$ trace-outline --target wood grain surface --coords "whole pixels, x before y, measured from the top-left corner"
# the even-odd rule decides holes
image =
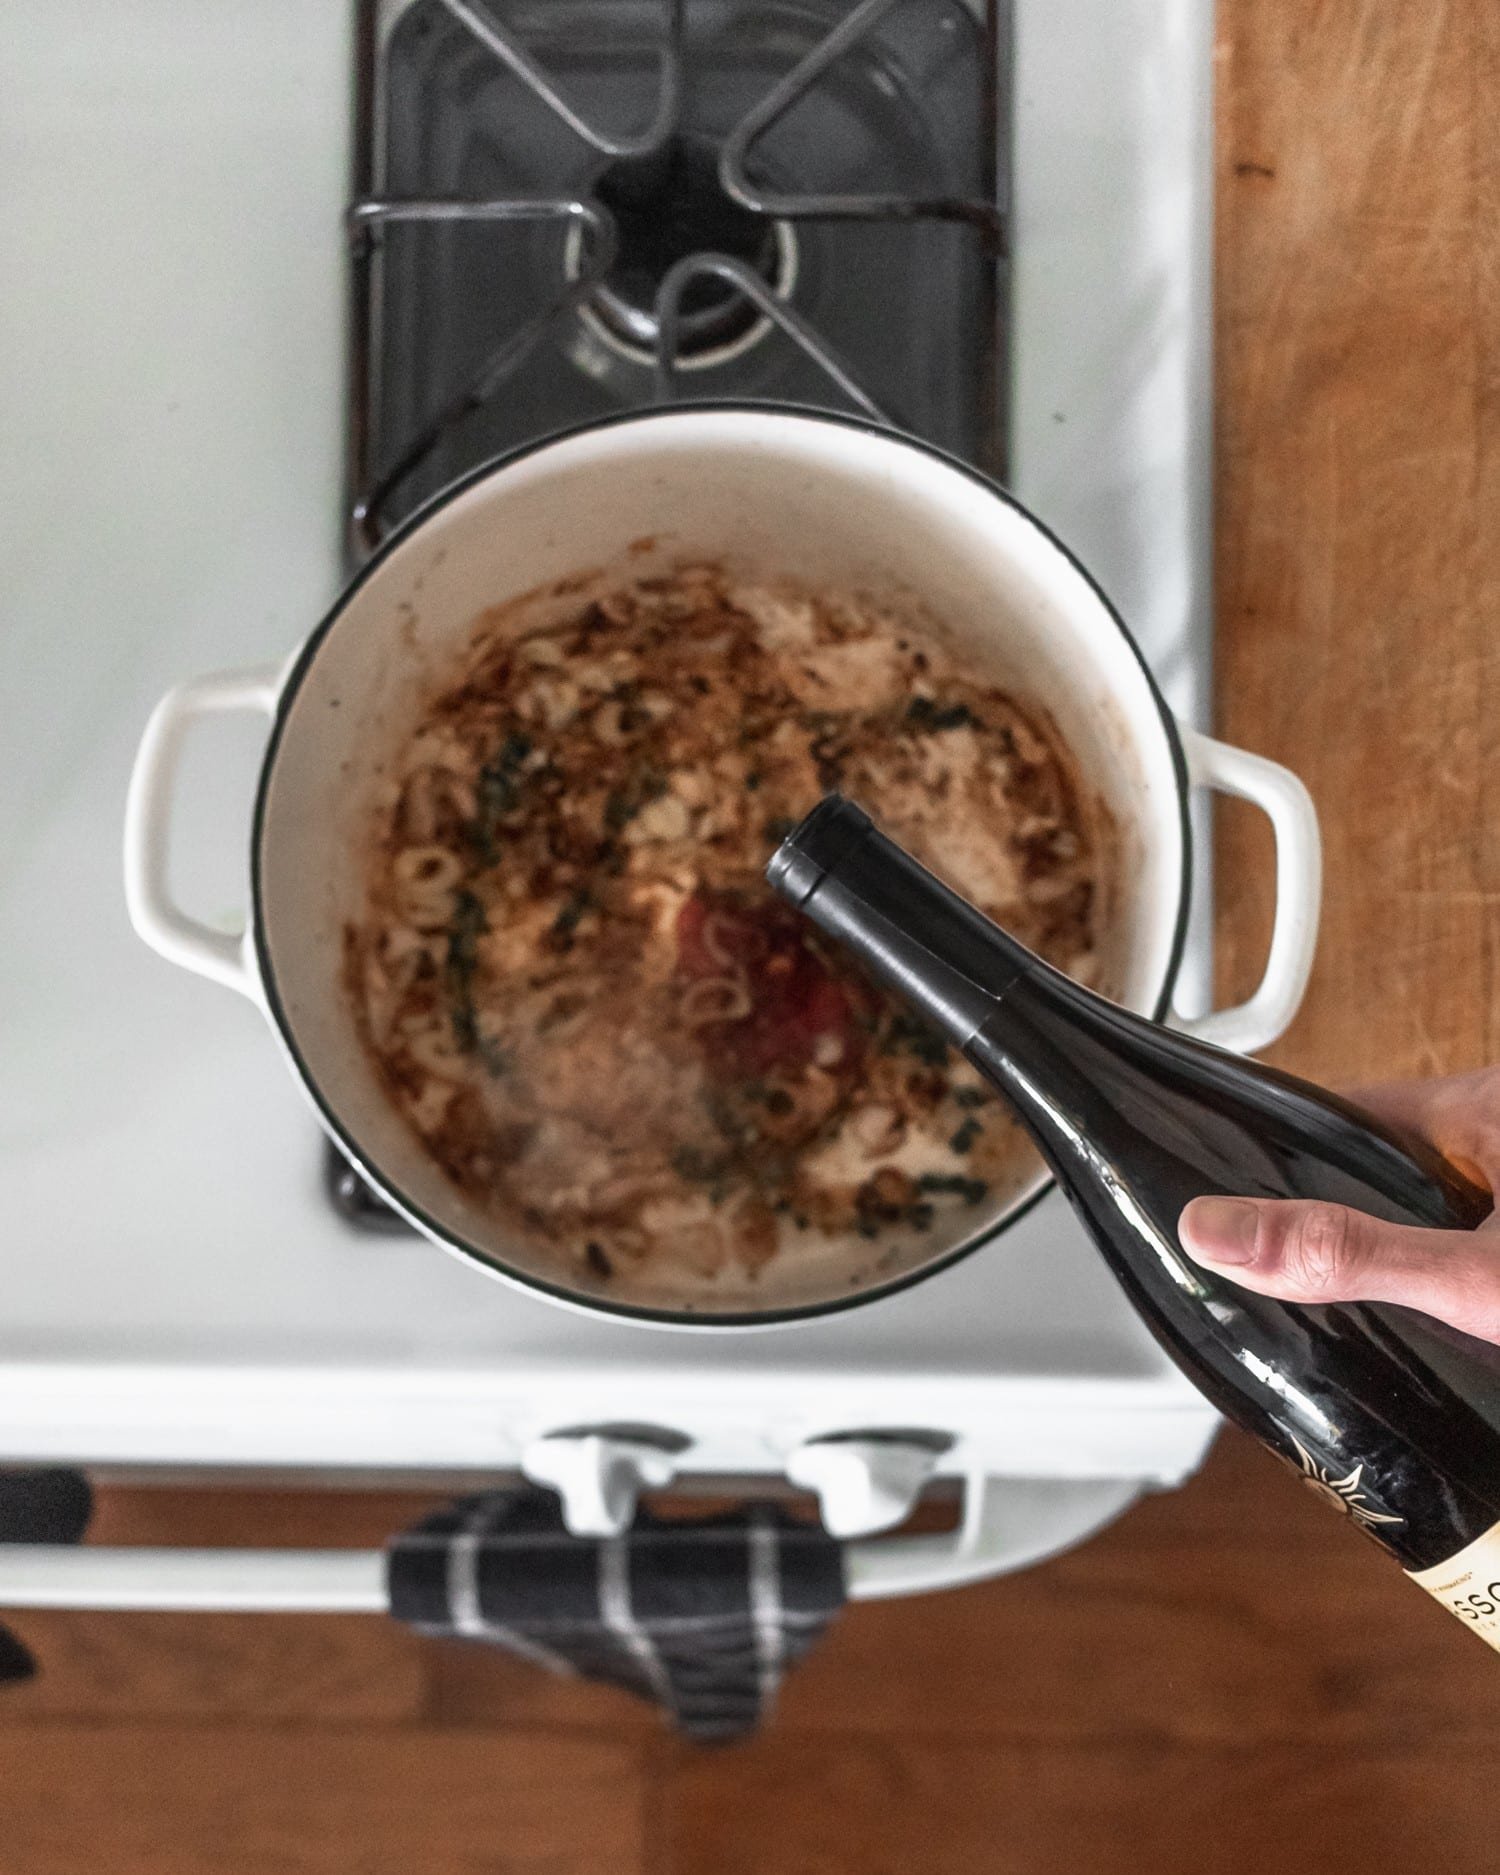
[[[11,1618],[44,1663],[38,1681],[0,1691],[0,1871],[72,1872],[96,1852],[127,1874],[394,1871],[406,1856],[434,1875],[516,1870],[554,1875],[901,1875],[917,1870],[1012,1874],[1252,1875],[1301,1866],[1326,1875],[1406,1875],[1431,1865],[1447,1875],[1494,1875],[1500,1800],[1485,1772],[1500,1725],[1500,1673],[1492,1655],[1249,1441],[1226,1437],[1188,1488],[1147,1500],[1091,1544],[1043,1569],[937,1598],[850,1609],[786,1689],[774,1726],[752,1744],[713,1752],[683,1746],[623,1694],[550,1677],[501,1653],[416,1639],[378,1618],[26,1615]],[[108,1491],[99,1521],[114,1541],[257,1542],[304,1528],[309,1542],[366,1542],[411,1518],[411,1498],[247,1492],[213,1494]]]
[[[1327,871],[1322,941],[1306,1011],[1276,1058],[1304,1072],[1352,1081],[1448,1071],[1500,1058],[1500,818],[1500,236],[1500,144],[1495,135],[1500,10],[1491,1],[1231,0],[1222,9],[1219,79],[1217,510],[1220,726],[1225,735],[1292,764],[1311,788],[1323,818]],[[1248,987],[1264,950],[1264,834],[1246,811],[1224,815],[1220,936],[1224,987]]]
[[[418,1640],[376,1619],[42,1616],[16,1620],[45,1663],[37,1683],[0,1690],[0,1873],[65,1875],[99,1865],[129,1875],[378,1872],[658,1875],[1252,1875],[1302,1868],[1328,1875],[1491,1875],[1500,1865],[1500,1663],[1260,1452],[1227,1438],[1187,1489],[1143,1504],[1085,1550],[1029,1574],[923,1602],[853,1608],[789,1685],[775,1727],[752,1746],[691,1752],[618,1694],[546,1678],[506,1657]],[[1313,992],[1279,1059],[1332,1081],[1459,1068],[1499,1057],[1500,839],[1500,131],[1500,7],[1495,0],[1221,0],[1219,42],[1218,404],[1219,712],[1224,734],[1292,764],[1313,788],[1327,833],[1327,909]],[[97,1535],[121,1541],[367,1543],[416,1514],[413,1498],[109,1492]],[[1264,952],[1267,841],[1252,814],[1226,811],[1222,828],[1221,988],[1243,994]]]
[[[585,1869],[632,1875],[641,1868],[645,1786],[635,1749],[606,1739],[578,1740],[510,1731],[452,1733],[439,1727],[397,1730],[324,1724],[312,1732],[226,1722],[210,1729],[183,1723],[0,1729],[0,1866],[19,1875],[83,1875],[93,1867],[120,1875],[383,1875],[457,1871],[470,1875],[566,1875]]]

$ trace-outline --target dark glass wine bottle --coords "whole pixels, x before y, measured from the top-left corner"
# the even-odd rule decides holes
[[[1179,1246],[1176,1221],[1188,1200],[1206,1194],[1332,1199],[1394,1221],[1455,1228],[1478,1224],[1492,1204],[1433,1152],[1399,1138],[1337,1096],[1129,1013],[1048,966],[934,878],[848,802],[830,795],[783,844],[767,869],[772,886],[927,1016],[1004,1095],[1026,1126],[1131,1300],[1166,1349],[1223,1414],[1266,1443],[1492,1644],[1500,1649],[1500,1352],[1403,1308],[1381,1304],[1290,1305],[1260,1296],[1197,1264]]]

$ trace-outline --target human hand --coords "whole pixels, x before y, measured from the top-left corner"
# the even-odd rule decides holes
[[[1500,1220],[1494,1212],[1475,1230],[1444,1230],[1394,1225],[1335,1203],[1207,1197],[1194,1200],[1182,1212],[1179,1228],[1182,1245],[1194,1259],[1253,1291],[1293,1302],[1384,1301],[1416,1309],[1479,1338],[1500,1344]],[[1500,1189],[1500,1066],[1470,1074],[1361,1089],[1349,1098],[1401,1133],[1427,1141],[1479,1188]]]

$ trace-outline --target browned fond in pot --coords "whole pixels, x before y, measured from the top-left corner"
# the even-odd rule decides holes
[[[971,1071],[772,898],[760,875],[773,843],[831,786],[852,794],[928,864],[1043,955],[1084,981],[1096,975],[1096,915],[1109,838],[1100,808],[1083,800],[1048,725],[875,603],[835,594],[740,584],[707,566],[627,583],[547,628],[516,635],[512,609],[481,622],[469,654],[401,750],[371,858],[366,918],[346,931],[347,977],[366,1041],[409,1123],[462,1191],[596,1285],[650,1261],[674,1281],[738,1280],[827,1236],[954,1242],[1033,1169],[1017,1131]]]

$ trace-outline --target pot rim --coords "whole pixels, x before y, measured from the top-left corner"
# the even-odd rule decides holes
[[[1191,908],[1193,851],[1189,805],[1190,781],[1178,724],[1134,635],[1105,590],[1062,539],[998,481],[940,446],[868,417],[772,400],[717,399],[666,408],[630,410],[567,426],[487,459],[440,489],[401,523],[357,570],[286,667],[257,783],[251,827],[250,926],[264,1007],[292,1067],[335,1145],[383,1199],[430,1241],[489,1275],[589,1316],[686,1331],[753,1332],[815,1320],[888,1299],[957,1265],[1033,1210],[1056,1184],[1050,1175],[983,1229],[926,1263],[880,1282],[819,1302],[768,1309],[756,1314],[659,1308],[619,1302],[546,1279],[493,1257],[454,1233],[386,1181],[320,1088],[300,1050],[279,994],[263,917],[262,848],[270,785],[293,702],[329,634],[358,592],[392,554],[459,497],[508,467],[570,438],[610,429],[729,414],[818,422],[853,430],[911,449],[961,473],[1034,527],[1084,581],[1124,640],[1139,667],[1161,723],[1176,781],[1182,857],[1176,911],[1162,988],[1149,1015],[1158,1022],[1166,1016],[1180,970]]]

